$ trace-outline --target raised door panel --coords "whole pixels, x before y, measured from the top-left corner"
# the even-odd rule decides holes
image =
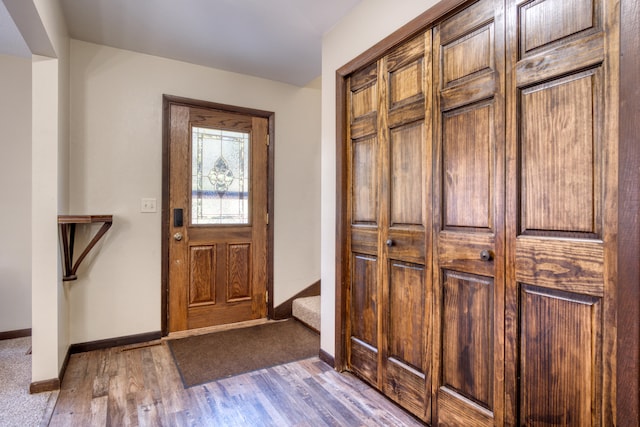
[[[391,177],[390,194],[390,227],[407,226],[417,226],[422,230],[424,229],[423,166],[424,126],[422,122],[392,130],[390,138],[390,173]]]
[[[430,294],[426,286],[426,272],[424,266],[390,261],[388,285],[388,302],[386,319],[387,327],[387,346],[383,392],[416,415],[425,416],[427,400],[425,385],[429,374],[428,339],[428,325],[429,313],[425,311],[425,307],[429,307]]]
[[[494,359],[493,341],[494,337],[493,324],[493,280],[481,276],[445,271],[443,295],[444,300],[443,309],[442,356],[442,386],[462,395],[489,410],[493,410],[493,364],[488,362]],[[469,372],[475,373],[470,377]]]
[[[378,360],[378,262],[376,258],[366,255],[354,254],[352,263],[353,267],[350,300],[350,358],[349,362],[352,369],[362,377],[375,385],[377,382]]]
[[[210,246],[194,246],[190,247],[189,261],[190,271],[189,275],[188,306],[191,307],[199,305],[216,304],[216,245]]]
[[[481,229],[490,232],[493,227],[492,196],[493,164],[492,148],[494,144],[492,127],[494,114],[492,104],[483,104],[443,114],[442,161],[443,176],[442,177],[443,229],[454,229],[458,227]]]
[[[577,427],[597,425],[597,414],[592,411],[596,402],[594,392],[599,388],[601,365],[599,355],[602,346],[600,334],[601,310],[599,298],[549,290],[522,284],[521,289],[520,331],[521,351],[520,367],[521,391],[520,424],[530,426],[560,425]]]
[[[601,192],[600,165],[600,143],[594,123],[594,113],[601,109],[599,102],[600,74],[597,69],[579,73],[572,76],[524,88],[520,94],[521,123],[520,161],[521,165],[521,234],[540,231],[554,231],[582,233],[587,237],[601,235],[601,204],[596,199]]]
[[[353,176],[352,195],[351,197],[353,210],[352,215],[352,223],[357,224],[376,224],[378,217],[378,194],[377,169],[371,165],[377,165],[378,149],[377,141],[375,137],[369,137],[353,141],[352,148],[352,164]]]
[[[435,193],[433,210],[435,247],[434,296],[437,313],[434,328],[437,335],[433,370],[437,373],[432,392],[437,399],[434,411],[438,425],[501,425],[504,414],[502,397],[504,309],[504,140],[504,48],[500,34],[504,31],[502,2],[492,0],[480,0],[444,21],[434,29],[435,73],[437,77],[436,139],[434,182]]]
[[[539,0],[524,3],[521,7],[520,15],[521,43],[521,56],[535,49],[590,29],[596,29],[599,25],[599,12],[600,2],[596,0]]]
[[[227,247],[227,264],[226,296],[227,302],[236,302],[250,300],[252,295],[251,282],[252,259],[251,254],[251,244],[246,243],[240,244],[229,244]]]

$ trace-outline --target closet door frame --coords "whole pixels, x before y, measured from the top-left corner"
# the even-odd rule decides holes
[[[619,0],[620,36],[619,75],[620,96],[617,102],[620,108],[619,121],[618,228],[622,231],[616,243],[617,255],[617,273],[616,302],[617,327],[614,333],[617,351],[613,383],[615,387],[615,405],[618,425],[631,425],[638,420],[640,408],[640,343],[640,223],[637,219],[640,211],[640,196],[637,184],[640,180],[640,144],[638,138],[640,134],[640,124],[637,119],[640,114],[640,86],[637,82],[637,73],[640,68],[640,41],[637,36],[640,26],[640,8],[635,0]],[[337,70],[336,75],[336,234],[335,285],[335,352],[333,357],[321,349],[321,358],[342,372],[346,366],[346,283],[345,260],[348,254],[347,237],[348,233],[346,196],[348,192],[346,179],[347,161],[345,146],[347,131],[346,82],[349,75],[364,66],[377,60],[394,47],[424,31],[446,15],[461,9],[473,2],[468,0],[443,0]]]

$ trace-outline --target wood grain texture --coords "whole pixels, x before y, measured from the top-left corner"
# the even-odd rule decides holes
[[[632,0],[621,1],[620,79],[620,119],[619,148],[620,152],[619,185],[620,194],[618,219],[620,230],[624,230],[619,237],[617,250],[618,256],[617,318],[618,326],[617,330],[616,385],[616,402],[617,420],[619,426],[631,427],[640,423],[640,262],[640,225],[637,214],[640,210],[640,189],[637,184],[640,180],[640,145],[638,141],[640,133],[640,124],[637,119],[640,115],[640,87],[637,83],[637,76],[640,69],[640,25],[640,4]]]
[[[593,113],[599,111],[598,74],[590,71],[556,81],[535,86],[522,91],[520,100],[521,112],[521,148],[522,186],[521,193],[522,231],[535,230],[578,232],[596,235],[601,233],[600,208],[602,204],[599,161],[600,141],[595,133]]]
[[[440,385],[442,349],[432,348],[435,377],[432,389],[434,422],[440,425],[537,425],[541,424],[638,425],[638,318],[638,198],[637,89],[639,8],[630,0],[521,0],[503,2],[476,1],[466,8],[451,7],[442,23],[434,17],[422,27],[434,27],[434,84],[423,89],[440,91],[432,98],[425,94],[425,108],[435,107],[434,140],[441,143],[442,116],[490,100],[495,103],[495,144],[492,149],[495,180],[490,187],[494,201],[493,235],[480,236],[477,227],[464,234],[463,227],[443,227],[441,191],[443,187],[442,148],[435,145],[433,217],[436,236],[434,274],[438,285],[433,288],[436,305],[434,329],[436,340],[441,339],[442,321],[438,306],[444,298],[440,272],[444,266],[457,274],[474,274],[494,279],[494,401],[497,406],[493,413],[471,398]],[[449,88],[442,84],[441,46],[476,45],[483,37],[476,37],[486,25],[494,25],[494,67],[475,72],[481,62],[472,50],[469,63],[449,66],[450,76],[458,77]],[[420,117],[410,100],[378,108],[378,116],[367,124],[368,132],[405,125]],[[526,387],[518,380],[525,357],[535,361],[551,360],[564,394],[556,398],[553,382],[531,372]],[[394,45],[379,44],[338,71],[338,79],[391,51]],[[377,252],[370,234],[348,233],[364,249],[382,257],[394,254],[396,246],[386,249],[379,238]],[[539,343],[548,339],[560,349],[549,355]],[[478,252],[486,248],[495,258],[490,262],[479,261]],[[401,31],[405,38],[417,32],[415,23]],[[549,330],[540,342],[532,339],[535,330]],[[587,329],[591,335],[591,348],[578,335]],[[525,393],[536,396],[527,400],[527,408],[521,405]],[[380,85],[394,78],[380,74]],[[393,370],[403,363],[388,359]],[[528,339],[528,355],[519,344]],[[522,206],[528,192],[535,197]],[[525,320],[522,303],[529,304]],[[414,75],[415,68],[407,67],[407,75]],[[573,366],[573,357],[584,357]],[[534,161],[526,165],[525,156]],[[461,232],[456,240],[450,235]],[[381,267],[386,278],[389,270]],[[588,388],[583,394],[573,392]]]
[[[610,334],[614,329],[615,307],[612,303],[616,285],[615,248],[618,233],[617,140],[617,1],[564,1],[548,0],[544,2],[521,2],[508,6],[508,70],[512,70],[508,95],[518,103],[508,119],[507,229],[510,235],[521,235],[509,240],[507,311],[506,373],[508,378],[507,397],[510,424],[615,425],[615,410],[612,406],[615,348]]]
[[[493,51],[492,47],[493,31],[493,26],[489,25],[465,36],[448,45],[442,45],[442,86],[446,87],[461,79],[465,78],[477,73],[494,68]]]
[[[538,53],[524,58],[515,65],[516,71],[516,79],[518,87],[526,87],[543,80],[560,77],[573,71],[595,66],[604,61],[604,37],[602,33],[596,33],[587,37],[560,45],[551,50]]]
[[[351,336],[356,338],[374,347],[378,347],[378,274],[378,261],[376,258],[364,255],[354,254],[352,263],[353,267],[351,292],[350,299],[350,310],[351,314],[350,325]]]
[[[443,385],[478,403],[489,410],[493,410],[493,365],[486,362],[494,359],[493,332],[493,299],[494,289],[492,280],[481,276],[444,271],[443,293],[444,299],[442,310],[443,315],[442,352],[442,381]]]
[[[501,1],[481,0],[452,15],[434,28],[435,76],[436,103],[434,127],[436,131],[435,141],[434,200],[433,211],[435,240],[434,267],[434,298],[435,302],[433,371],[438,373],[431,389],[434,397],[433,417],[439,425],[504,425],[504,327],[505,247],[504,210],[505,108],[504,9]],[[481,257],[483,250],[488,256],[486,260]]]
[[[354,223],[377,224],[378,216],[377,208],[378,202],[378,178],[376,169],[370,166],[377,164],[378,151],[379,149],[376,138],[370,137],[354,141],[352,148],[352,163],[353,183],[352,204],[353,208],[352,221]]]
[[[169,253],[170,257],[169,276],[170,332],[187,329],[260,318],[267,316],[266,288],[270,273],[267,214],[269,205],[268,170],[268,120],[265,118],[197,106],[182,106],[172,105],[171,110],[171,126],[169,141],[171,153],[170,170],[170,207],[183,209],[183,223],[180,227],[170,220]],[[250,189],[249,194],[249,220],[247,225],[195,225],[191,217],[192,155],[191,125],[212,129],[233,130],[249,134]],[[180,240],[172,238],[175,233],[180,233],[185,237]]]
[[[428,326],[426,321],[429,317],[424,308],[431,306],[427,300],[429,295],[426,286],[426,272],[424,266],[396,262],[392,261],[389,270],[389,299],[387,308],[388,312],[387,349],[387,356],[393,358],[411,366],[423,373],[428,365],[428,358],[425,352],[427,345],[425,341],[424,331]]]
[[[252,256],[250,243],[241,243],[237,244],[228,244],[228,260],[226,287],[226,302],[233,302],[244,301],[252,298]]]
[[[524,53],[593,27],[596,23],[594,12],[597,14],[599,0],[545,0],[544,1],[532,2],[521,8],[521,22],[522,52]]]
[[[316,358],[270,368],[186,389],[183,387],[169,350],[165,344],[137,349],[117,348],[80,354],[72,356],[68,373],[63,382],[56,407],[50,421],[50,426],[90,425],[94,426],[155,425],[185,426],[190,425],[261,426],[310,425],[326,426],[341,425],[396,425],[417,426],[421,424],[374,391],[364,386],[352,376],[338,373]],[[96,384],[101,384],[97,393]]]
[[[275,213],[274,202],[273,179],[275,139],[275,121],[273,112],[167,95],[163,95],[163,135],[162,216],[162,318],[162,333],[166,335],[171,330],[185,329],[187,321],[176,315],[170,316],[171,311],[183,307],[186,302],[173,298],[175,291],[170,288],[170,264],[177,259],[171,256],[170,247],[175,231],[172,226],[173,214],[171,207],[176,200],[187,207],[187,200],[177,200],[175,194],[170,189],[172,182],[170,169],[172,162],[188,160],[188,153],[177,152],[170,142],[172,138],[176,138],[175,125],[188,125],[189,116],[179,117],[174,114],[181,110],[186,112],[192,106],[197,111],[203,112],[213,110],[227,114],[238,114],[253,118],[248,122],[244,119],[242,126],[254,127],[258,126],[263,134],[269,134],[269,145],[253,159],[262,163],[269,172],[259,180],[267,188],[259,203],[264,203],[272,218]],[[266,290],[273,294],[273,227],[267,227],[263,237],[267,245],[265,255],[260,257],[266,263],[263,268],[254,269],[254,273],[263,278]],[[273,315],[273,299],[265,307],[259,309]],[[193,118],[200,123],[207,123],[204,119],[205,113],[196,113]],[[228,124],[239,120],[227,117],[224,122]],[[186,261],[180,258],[179,262],[186,268]],[[261,219],[266,218],[262,212]]]
[[[425,269],[427,254],[427,203],[429,199],[430,169],[428,161],[430,130],[427,126],[431,71],[430,48],[430,33],[426,32],[397,47],[376,63],[377,77],[373,77],[373,66],[368,66],[357,72],[346,84],[350,93],[374,82],[378,87],[375,114],[366,115],[366,120],[377,120],[366,125],[367,131],[376,130],[370,137],[362,138],[364,119],[348,119],[346,156],[350,159],[347,170],[349,198],[347,202],[349,233],[347,247],[350,252],[349,262],[347,306],[348,320],[346,325],[348,365],[350,369],[424,420],[430,420],[430,406],[427,392],[430,382],[428,355],[430,332],[425,320],[430,317],[430,281]],[[347,100],[347,111],[354,112],[350,104],[359,101],[350,96]]]
[[[415,225],[424,226],[423,204],[427,201],[423,201],[423,161],[424,127],[422,123],[416,124],[393,129],[390,133],[389,148],[389,173],[391,177],[389,189],[390,193],[390,226]]]
[[[602,369],[600,352],[602,348],[601,335],[598,325],[601,320],[601,302],[599,298],[550,292],[543,289],[523,286],[521,300],[521,346],[520,377],[522,382],[520,424],[536,426],[553,425],[582,426],[599,425],[596,397],[600,392],[601,383],[597,378]]]
[[[189,290],[188,294],[189,302],[189,306],[196,304],[208,303],[212,304],[216,304],[216,294],[215,290],[216,286],[216,244],[209,246],[194,246],[190,247],[190,256]]]
[[[454,427],[465,426],[490,427],[495,425],[493,413],[489,411],[475,402],[443,386],[438,392],[438,426]]]
[[[492,106],[484,104],[443,116],[442,156],[443,160],[443,187],[442,202],[444,206],[443,223],[444,228],[456,227],[481,228],[489,231],[493,228],[492,183],[493,178],[492,149],[494,145],[492,128],[494,112]]]
[[[519,255],[515,265],[516,281],[556,289],[596,296],[604,296],[604,285],[603,247],[601,243],[568,239],[560,241],[552,239],[526,237],[516,239],[516,250]]]

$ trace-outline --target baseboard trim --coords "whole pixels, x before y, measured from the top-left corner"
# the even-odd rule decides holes
[[[60,384],[61,382],[59,378],[52,379],[33,382],[30,385],[29,390],[30,394],[33,394],[54,391],[60,389]]]
[[[319,352],[319,356],[320,360],[321,360],[329,365],[333,368],[335,368],[335,361],[334,356],[331,355],[322,349],[320,349]]]
[[[160,331],[146,333],[126,336],[88,342],[82,343],[72,344],[69,349],[69,354],[74,354],[126,345],[136,344],[161,339],[162,335],[161,331]]]
[[[300,298],[320,295],[321,283],[319,279],[318,281],[312,284],[284,302],[274,308],[274,320],[279,320],[286,319],[292,317],[292,303],[296,298]]]
[[[66,372],[67,367],[69,362],[70,354],[70,349],[68,348],[63,362],[59,372],[58,378],[33,382],[30,385],[29,390],[30,394],[34,394],[38,393],[55,391],[60,389],[62,381]]]
[[[32,332],[32,328],[26,328],[28,329],[23,329],[10,331],[0,332],[0,341],[5,340],[17,338],[21,338],[31,336]]]

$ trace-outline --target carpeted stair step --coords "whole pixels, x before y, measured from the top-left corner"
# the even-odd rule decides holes
[[[299,320],[316,331],[320,332],[320,296],[311,296],[313,297],[296,298],[292,304],[292,313],[293,317]]]

